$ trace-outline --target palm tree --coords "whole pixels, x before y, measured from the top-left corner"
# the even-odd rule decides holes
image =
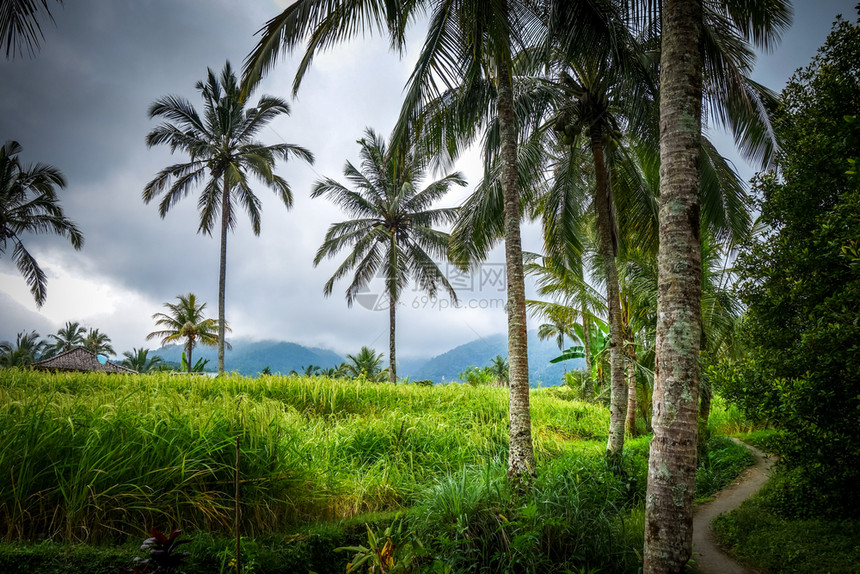
[[[363,377],[371,381],[381,381],[388,377],[387,369],[381,369],[383,353],[376,354],[375,350],[363,345],[356,355],[346,354],[347,362],[343,363],[340,369],[344,376],[352,378]]]
[[[55,189],[65,187],[66,183],[60,171],[51,166],[42,163],[31,166],[21,165],[18,155],[23,149],[16,141],[7,141],[0,149],[0,255],[4,255],[10,242],[12,247],[11,257],[19,271],[25,278],[36,303],[40,307],[45,303],[47,278],[35,259],[26,249],[21,238],[22,233],[54,233],[68,238],[74,248],[79,250],[83,244],[83,236],[75,224],[64,215]]]
[[[93,353],[112,356],[116,354],[115,351],[111,345],[110,337],[106,334],[99,331],[99,329],[90,329],[84,340],[83,347]]]
[[[703,28],[705,14],[702,0],[664,0],[659,18],[662,27],[660,87],[660,198],[658,275],[660,284],[656,338],[656,364],[653,428],[648,476],[644,558],[644,574],[680,572],[691,555],[692,504],[696,470],[697,414],[701,320],[701,275],[699,177],[702,107],[706,40]],[[723,26],[739,37],[766,47],[790,21],[790,9],[786,4],[783,19],[763,19],[761,12],[768,7],[745,4],[741,11],[722,6]]]
[[[35,330],[29,333],[25,332],[18,332],[14,346],[10,343],[5,341],[0,344],[0,367],[8,368],[11,367],[25,367],[39,360],[45,352],[47,346],[44,341],[39,340],[39,335]]]
[[[495,381],[498,386],[509,386],[509,364],[507,358],[500,355],[498,355],[492,359],[488,368]]]
[[[86,329],[77,322],[67,321],[63,328],[59,329],[56,335],[53,334],[49,335],[55,341],[51,349],[51,354],[56,354],[67,351],[73,348],[83,346],[85,342]]]
[[[192,373],[192,350],[199,343],[209,346],[216,346],[219,342],[219,335],[221,331],[218,320],[205,318],[204,313],[206,303],[197,304],[196,297],[193,293],[177,296],[178,303],[164,303],[169,313],[157,313],[152,316],[156,321],[156,325],[164,328],[146,335],[147,340],[160,339],[162,346],[177,341],[184,341],[184,347],[187,360],[187,372]],[[225,331],[230,327],[224,326]]]
[[[200,217],[198,232],[211,235],[220,216],[220,258],[218,316],[218,373],[224,373],[224,349],[226,261],[227,232],[235,226],[237,217],[235,211],[239,205],[248,213],[255,236],[260,234],[260,201],[249,185],[248,175],[252,175],[274,191],[288,209],[292,203],[292,192],[286,180],[274,174],[273,170],[277,159],[287,160],[291,154],[312,163],[313,155],[302,147],[287,143],[266,145],[254,138],[274,118],[291,112],[286,100],[263,95],[255,107],[248,107],[228,61],[218,78],[210,68],[206,82],[198,82],[196,86],[204,101],[204,113],[201,117],[191,103],[177,96],[166,96],[155,101],[149,108],[149,118],[162,117],[166,120],[147,135],[146,142],[149,147],[165,144],[174,152],[180,150],[190,155],[190,161],[165,167],[143,190],[143,201],[148,203],[163,192],[164,196],[159,205],[159,215],[164,218],[172,206],[189,194],[194,187],[203,183],[203,190],[198,202]]]
[[[456,172],[429,184],[419,191],[418,186],[424,175],[422,163],[412,150],[388,149],[380,136],[368,128],[359,142],[361,163],[360,170],[348,161],[343,172],[356,190],[350,189],[329,178],[316,182],[311,197],[326,196],[347,211],[354,219],[332,224],[314,259],[314,266],[348,247],[353,249],[324,286],[325,296],[331,295],[334,282],[354,270],[352,281],[346,291],[347,304],[351,306],[360,290],[378,273],[384,275],[389,314],[389,381],[396,383],[396,309],[400,296],[410,279],[414,279],[420,288],[435,296],[440,283],[455,301],[457,295],[433,258],[446,257],[450,235],[434,229],[433,225],[453,222],[457,209],[447,208],[430,209],[431,205],[447,193],[451,185],[466,185],[462,175]]]
[[[163,363],[162,359],[159,355],[149,356],[150,349],[140,348],[133,348],[132,351],[127,351],[123,352],[124,359],[119,363],[125,367],[134,370],[141,374],[145,374],[150,373],[158,369]]]
[[[576,341],[577,337],[573,329],[577,314],[572,308],[563,306],[555,306],[547,308],[544,312],[550,323],[543,323],[538,328],[538,338],[541,340],[555,339],[559,352],[564,352],[565,337],[567,337]],[[566,361],[563,366],[565,375],[566,375]]]
[[[520,230],[520,190],[516,164],[518,139],[511,66],[516,50],[543,33],[542,21],[532,2],[505,0],[489,3],[482,0],[427,0],[401,3],[378,0],[366,0],[348,3],[322,3],[317,0],[299,0],[267,23],[258,45],[246,61],[243,79],[247,87],[253,87],[272,66],[281,52],[288,52],[307,37],[311,38],[292,85],[295,93],[316,52],[370,28],[387,31],[395,48],[403,48],[406,26],[423,10],[430,12],[430,28],[406,90],[406,96],[394,138],[398,142],[423,122],[424,105],[440,95],[439,86],[450,88],[462,81],[475,85],[491,85],[497,97],[499,155],[504,205],[503,213],[508,301],[508,340],[511,377],[510,408],[509,473],[515,480],[535,472],[529,405],[527,334],[523,264]],[[456,137],[470,141],[479,135],[478,125],[463,122]]]
[[[0,5],[0,45],[5,45],[6,58],[14,57],[23,53],[25,47],[30,56],[40,49],[40,40],[45,38],[41,29],[40,20],[47,18],[53,23],[53,18],[47,0],[1,0]],[[55,0],[62,5],[63,0]]]

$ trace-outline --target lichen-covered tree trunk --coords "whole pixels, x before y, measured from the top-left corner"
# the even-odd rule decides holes
[[[636,436],[636,426],[635,422],[637,405],[636,374],[636,355],[635,351],[628,350],[627,376],[628,392],[627,412],[625,426],[628,433],[632,436]]]
[[[223,183],[221,223],[220,262],[219,277],[218,310],[218,374],[223,376],[225,369],[224,363],[225,357],[225,302],[226,280],[226,265],[227,237],[231,215],[230,210],[230,189],[225,176]],[[190,353],[189,356],[189,368],[191,368],[190,361]]]
[[[595,173],[595,201],[599,242],[598,249],[603,263],[606,284],[610,342],[610,427],[606,452],[609,463],[615,466],[619,464],[624,442],[624,432],[627,402],[627,388],[624,373],[623,336],[618,276],[615,258],[617,250],[612,215],[612,202],[608,168],[605,163],[602,133],[599,123],[595,122],[590,126],[591,144]]]
[[[518,484],[535,472],[535,463],[531,432],[529,397],[529,385],[524,275],[520,230],[519,187],[517,165],[517,140],[512,83],[509,62],[501,57],[498,66],[499,81],[498,100],[498,117],[500,129],[505,242],[510,390],[509,388],[510,431],[508,475]]]
[[[703,55],[702,50],[702,0],[663,0],[660,94],[660,174],[658,288],[658,314],[652,424],[654,432],[650,451],[646,507],[644,574],[674,574],[682,571],[691,554],[693,497],[695,484],[699,371],[701,273],[699,179]]]

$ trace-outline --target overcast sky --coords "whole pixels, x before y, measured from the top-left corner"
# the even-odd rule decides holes
[[[196,195],[189,196],[161,220],[155,204],[143,205],[141,189],[161,168],[185,159],[164,148],[147,149],[143,138],[157,123],[147,118],[147,107],[159,97],[175,93],[202,107],[194,84],[205,77],[207,67],[220,71],[228,59],[237,70],[255,43],[254,33],[287,3],[273,0],[75,0],[55,9],[56,27],[46,23],[42,51],[34,58],[0,60],[0,139],[21,142],[23,163],[47,162],[62,170],[69,184],[61,193],[63,208],[85,235],[84,249],[76,253],[66,240],[53,236],[27,236],[23,239],[49,277],[47,303],[39,310],[6,253],[0,259],[0,340],[13,340],[17,331],[34,329],[46,336],[71,319],[109,334],[118,353],[136,347],[156,347],[144,337],[155,328],[151,316],[179,294],[192,292],[208,304],[209,316],[217,316],[218,239],[197,234]],[[295,204],[289,212],[264,185],[254,186],[263,203],[262,234],[255,238],[244,214],[228,239],[227,314],[235,338],[276,339],[352,353],[364,344],[387,349],[387,314],[358,305],[348,309],[344,297],[346,282],[337,283],[333,295],[325,299],[321,289],[340,259],[313,267],[312,260],[329,225],[345,217],[325,199],[309,199],[312,182],[325,175],[341,180],[345,160],[357,161],[359,139],[367,126],[386,136],[394,125],[405,85],[425,30],[416,26],[404,58],[389,52],[385,38],[361,38],[317,58],[288,117],[277,119],[260,137],[267,143],[284,141],[305,146],[317,157],[313,167],[292,159],[277,170],[292,186]],[[398,317],[398,346],[400,357],[431,356],[472,340],[506,331],[503,284],[498,280],[504,256],[498,250],[479,275],[455,278],[464,309],[445,308],[444,300],[432,305],[421,292],[405,293]],[[754,78],[779,92],[794,69],[806,65],[823,42],[837,12],[854,21],[856,0],[795,1],[795,24],[775,53],[760,57]],[[288,97],[295,64],[284,59],[255,92]],[[475,154],[459,164],[471,185],[453,191],[444,203],[455,205],[463,200],[481,176]],[[524,230],[525,249],[539,250],[536,228]],[[745,180],[753,174],[752,168],[735,160]],[[724,137],[723,153],[736,159]]]

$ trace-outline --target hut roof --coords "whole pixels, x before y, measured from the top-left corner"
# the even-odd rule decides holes
[[[32,367],[37,369],[44,370],[70,371],[120,373],[135,374],[138,372],[108,361],[103,364],[98,360],[98,356],[94,353],[81,347],[77,347],[64,352],[44,360],[33,363]]]

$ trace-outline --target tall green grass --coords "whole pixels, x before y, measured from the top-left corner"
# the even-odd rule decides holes
[[[163,375],[48,374],[31,371],[0,370],[0,519],[0,531],[7,540],[41,538],[88,542],[137,536],[149,525],[179,525],[187,530],[228,531],[232,520],[234,447],[236,436],[240,439],[243,530],[249,535],[284,530],[309,519],[350,517],[363,512],[411,507],[427,488],[467,467],[484,466],[504,460],[507,454],[507,395],[504,389],[455,385],[430,387],[358,383],[344,380],[272,376],[250,379],[236,376],[214,379]],[[572,441],[588,438],[604,440],[609,417],[605,409],[537,391],[532,400],[536,448],[539,461],[551,461],[569,450]]]

